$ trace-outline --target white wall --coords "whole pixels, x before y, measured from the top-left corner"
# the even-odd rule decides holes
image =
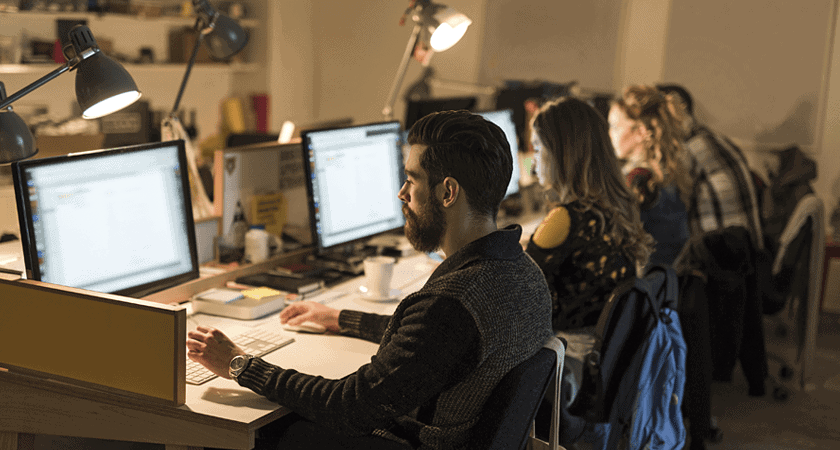
[[[820,103],[825,97],[826,56],[830,47],[834,0],[791,2],[784,0],[749,2],[673,0],[670,28],[668,33],[663,78],[669,81],[677,81],[688,87],[697,100],[699,118],[711,127],[755,149],[773,149],[796,143],[808,151],[817,151]]]
[[[296,123],[310,123],[315,116],[313,102],[316,84],[314,80],[315,67],[314,40],[316,34],[313,29],[313,2],[304,2],[293,0],[269,1],[266,13],[266,30],[267,48],[265,64],[268,69],[268,78],[267,89],[270,94],[271,110],[270,117],[272,130],[279,131],[284,121],[289,120]]]
[[[286,79],[301,81],[303,90],[311,89],[311,109],[304,105],[302,109],[310,113],[309,119],[321,121],[349,117],[360,123],[383,120],[382,110],[412,29],[410,20],[403,26],[399,26],[399,20],[408,3],[390,0],[368,0],[360,2],[308,2],[309,8],[304,12],[302,7],[291,13],[300,19],[308,21],[311,44],[304,44],[312,53],[311,61],[313,65],[309,79],[301,79],[290,73]],[[473,23],[462,40],[450,50],[434,55],[432,62],[441,78],[475,82],[480,54],[480,39],[483,29],[483,1],[453,0],[446,3],[473,18]],[[404,80],[403,90],[420,76],[422,68],[419,62],[412,59]],[[404,117],[402,90],[393,114],[395,118]],[[281,23],[291,19],[280,6],[279,11],[283,15],[278,19]],[[291,49],[292,58],[299,57],[301,53],[299,49]],[[273,62],[272,69],[289,70]],[[282,5],[295,0],[281,0]]]
[[[482,83],[499,86],[506,80],[534,80],[563,83],[577,80],[582,86],[599,90],[612,90],[616,55],[619,47],[619,33],[622,2],[615,0],[596,0],[586,1],[564,0],[492,0],[486,2],[486,23],[479,72]]]

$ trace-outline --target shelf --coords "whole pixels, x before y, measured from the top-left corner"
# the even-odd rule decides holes
[[[122,20],[142,22],[153,22],[180,25],[191,26],[195,24],[195,17],[180,17],[166,16],[150,17],[111,13],[75,12],[21,11],[15,13],[5,12],[0,12],[0,18],[7,17],[16,16],[20,18],[40,18],[52,20],[60,18],[63,19],[86,19],[90,21],[101,20]],[[238,22],[244,27],[259,27],[259,21],[255,19],[239,19]]]
[[[260,65],[256,63],[233,63],[229,64],[219,63],[198,63],[193,66],[193,71],[214,70],[229,73],[252,73],[260,70]],[[32,74],[44,75],[61,66],[57,64],[45,64],[4,64],[0,65],[0,74],[19,74],[21,75]],[[122,64],[131,73],[140,73],[148,71],[153,71],[157,73],[170,71],[182,75],[186,67],[186,63],[161,63],[159,64]]]

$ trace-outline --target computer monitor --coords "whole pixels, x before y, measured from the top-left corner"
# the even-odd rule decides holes
[[[513,169],[510,181],[504,198],[506,198],[519,192],[519,183],[520,179],[518,141],[516,129],[513,119],[513,111],[508,109],[494,111],[482,112],[477,113],[486,119],[500,127],[504,133],[508,141],[512,155]]]
[[[310,217],[313,239],[320,252],[337,250],[359,240],[402,227],[405,223],[400,201],[397,197],[403,181],[403,167],[401,147],[401,128],[399,122],[392,121],[339,128],[330,128],[303,131],[301,135],[309,201]]]
[[[571,84],[560,84],[542,81],[529,81],[507,80],[504,87],[498,90],[495,101],[495,110],[511,109],[513,113],[513,120],[517,131],[517,135],[525,139],[525,135],[529,118],[525,108],[525,101],[530,100],[535,100],[540,104],[545,101],[569,94]],[[527,142],[522,142],[523,148]]]
[[[416,121],[425,116],[434,112],[456,110],[467,110],[471,111],[475,108],[477,101],[477,97],[471,96],[469,97],[457,97],[419,100],[409,100],[407,104],[404,126],[406,130],[410,129]]]
[[[197,253],[184,140],[130,146],[17,162],[12,167],[22,244],[28,278],[61,285],[135,297],[140,297],[198,277]]]

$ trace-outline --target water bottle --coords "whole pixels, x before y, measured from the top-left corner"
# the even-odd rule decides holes
[[[269,241],[270,235],[265,230],[264,225],[252,225],[245,235],[245,259],[246,263],[257,263],[265,261],[269,255]]]

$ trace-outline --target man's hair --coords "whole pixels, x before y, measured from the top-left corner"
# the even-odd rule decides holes
[[[557,196],[559,203],[564,205],[575,202],[599,215],[606,226],[604,233],[617,241],[640,267],[647,263],[653,245],[652,238],[645,231],[641,222],[638,202],[626,185],[609,136],[607,121],[596,109],[583,101],[572,97],[565,97],[544,104],[532,119],[531,127],[541,142],[539,171],[545,179],[546,187],[552,189]]]
[[[455,178],[466,193],[468,204],[475,213],[485,216],[495,218],[512,176],[513,164],[510,146],[501,128],[479,115],[462,110],[432,113],[422,118],[411,127],[408,137],[408,144],[428,146],[420,160],[420,166],[426,171],[430,190],[447,177]]]

